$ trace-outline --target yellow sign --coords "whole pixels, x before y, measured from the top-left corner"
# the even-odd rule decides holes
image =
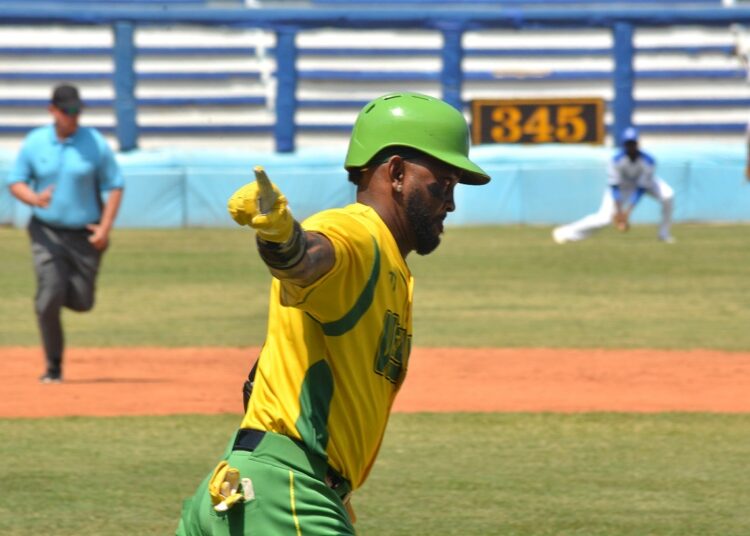
[[[579,143],[602,144],[604,139],[604,101],[600,98],[556,98],[550,99],[472,100],[472,140],[473,144],[492,143],[522,143],[526,144],[545,143],[563,143],[570,144]]]

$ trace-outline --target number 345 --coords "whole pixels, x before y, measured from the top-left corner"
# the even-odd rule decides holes
[[[584,140],[587,135],[587,124],[582,116],[583,106],[541,106],[534,109],[531,114],[525,117],[521,108],[512,106],[502,106],[494,109],[492,113],[492,120],[495,125],[491,130],[491,136],[494,141],[500,143],[512,143],[522,141],[537,143],[557,142],[568,143],[575,143]]]

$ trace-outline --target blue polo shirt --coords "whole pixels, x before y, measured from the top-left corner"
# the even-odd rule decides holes
[[[33,216],[53,226],[69,228],[84,228],[87,224],[99,222],[101,214],[100,193],[124,187],[124,181],[113,152],[105,139],[94,127],[79,127],[73,136],[61,141],[57,138],[53,124],[34,129],[26,137],[8,179],[8,184],[26,182],[35,192],[41,192],[49,186],[54,185],[50,204],[46,208],[32,207]]]

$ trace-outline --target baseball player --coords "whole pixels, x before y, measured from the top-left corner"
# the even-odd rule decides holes
[[[674,191],[666,182],[655,176],[655,161],[652,156],[640,150],[638,143],[638,131],[630,126],[622,134],[623,150],[617,153],[610,162],[608,170],[608,187],[605,191],[601,205],[598,211],[575,222],[555,228],[552,234],[554,241],[560,244],[582,240],[611,223],[620,231],[625,232],[630,228],[630,215],[644,193],[654,197],[661,205],[661,222],[658,233],[658,239],[666,243],[671,243],[675,241],[670,232],[671,227]]]
[[[256,168],[256,181],[240,188],[229,200],[228,211],[237,223],[255,228],[257,251],[274,277],[272,282],[267,337],[248,383],[246,412],[220,463],[185,504],[176,535],[354,535],[350,494],[365,482],[378,453],[394,399],[405,378],[411,348],[413,279],[405,260],[409,253],[428,254],[438,246],[447,214],[455,209],[453,193],[457,183],[480,185],[489,182],[489,176],[468,158],[468,129],[462,114],[441,100],[415,93],[394,93],[377,98],[364,106],[355,123],[344,165],[357,189],[357,202],[343,208],[322,211],[301,224],[293,218],[284,195],[270,182],[262,168]]]

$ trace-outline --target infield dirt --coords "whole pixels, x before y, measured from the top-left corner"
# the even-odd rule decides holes
[[[750,353],[707,351],[510,349],[415,348],[410,357],[409,374],[393,408],[398,412],[571,412],[594,411],[658,412],[671,411],[750,412]],[[1,347],[0,358],[0,417],[90,416],[241,413],[241,385],[257,355],[258,348],[74,348],[67,351],[63,384],[43,385],[37,381],[44,364],[39,348]]]

